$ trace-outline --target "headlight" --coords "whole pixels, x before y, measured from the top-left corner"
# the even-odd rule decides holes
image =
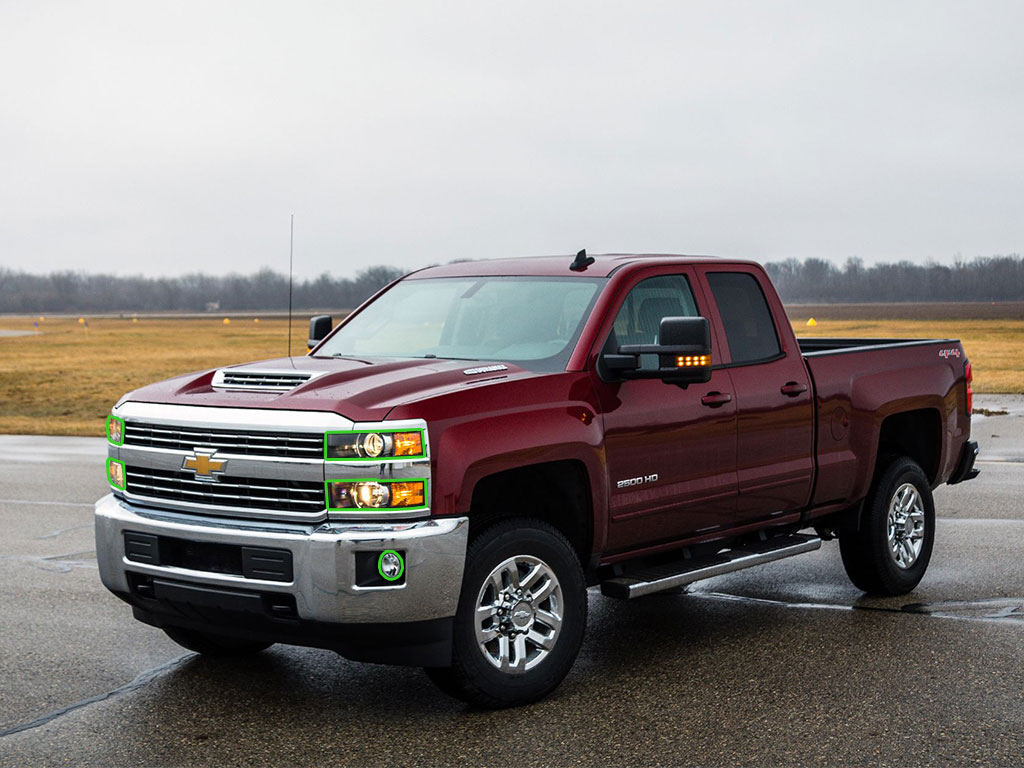
[[[375,460],[385,458],[421,458],[425,455],[423,430],[355,432],[352,431],[330,432],[325,434],[325,459],[330,460]]]
[[[328,509],[332,511],[356,509],[407,509],[424,508],[426,504],[426,480],[404,481],[390,481],[360,480],[358,481],[326,481]]]
[[[106,432],[108,441],[114,445],[122,445],[124,440],[124,420],[111,414],[107,417]]]
[[[119,490],[125,490],[126,486],[125,479],[125,466],[123,462],[107,458],[107,475],[108,483],[113,487]]]

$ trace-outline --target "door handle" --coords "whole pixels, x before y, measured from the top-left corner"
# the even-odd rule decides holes
[[[731,401],[732,397],[730,393],[710,392],[701,398],[702,405],[714,408],[719,407]]]
[[[788,397],[795,397],[807,391],[808,387],[801,383],[793,381],[787,383],[780,388],[780,393]]]

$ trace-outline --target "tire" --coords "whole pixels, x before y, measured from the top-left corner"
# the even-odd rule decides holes
[[[176,627],[165,627],[163,632],[175,642],[186,649],[191,650],[206,656],[227,658],[252,655],[260,652],[270,647],[272,643],[263,642],[240,639]]]
[[[587,610],[586,584],[578,557],[564,536],[548,524],[532,519],[519,518],[502,521],[483,531],[468,547],[462,589],[454,625],[452,666],[426,669],[426,674],[445,693],[478,706],[496,709],[526,704],[544,698],[560,684],[573,665],[583,639]],[[484,607],[478,621],[478,606]]]
[[[880,469],[865,501],[859,527],[840,534],[840,548],[844,567],[854,585],[871,595],[901,595],[912,591],[922,579],[929,564],[935,533],[934,504],[928,479],[917,463],[902,456]]]

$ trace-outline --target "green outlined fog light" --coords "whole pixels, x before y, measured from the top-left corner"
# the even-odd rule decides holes
[[[378,559],[378,572],[382,578],[388,581],[396,581],[401,578],[404,572],[404,560],[400,554],[393,550],[388,550],[381,553]]]

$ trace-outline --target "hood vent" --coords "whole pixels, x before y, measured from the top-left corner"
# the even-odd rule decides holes
[[[250,390],[269,392],[284,392],[289,391],[317,376],[321,373],[303,372],[292,370],[282,370],[220,369],[215,372],[212,382],[212,387],[219,389]]]

